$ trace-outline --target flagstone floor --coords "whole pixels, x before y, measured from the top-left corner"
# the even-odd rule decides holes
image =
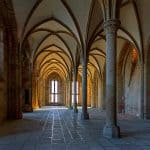
[[[121,130],[121,139],[107,139],[103,137],[102,132],[105,122],[105,112],[102,110],[90,108],[88,110],[90,116],[90,120],[81,120],[81,108],[78,114],[74,114],[72,110],[68,110],[67,108],[63,107],[58,107],[42,107],[41,109],[37,110],[32,113],[24,113],[22,120],[7,121],[0,125],[0,150],[150,150],[150,120],[142,120],[132,116],[124,115],[118,115],[118,124]]]

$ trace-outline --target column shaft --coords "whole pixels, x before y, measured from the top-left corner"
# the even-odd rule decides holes
[[[69,97],[69,101],[68,99],[69,105],[69,109],[72,109],[72,81],[70,79],[68,85],[69,83],[69,93],[68,91]]]
[[[84,119],[89,119],[89,115],[87,111],[87,64],[86,59],[83,60],[82,69],[82,111],[81,118]]]
[[[92,96],[91,103],[91,107],[94,108],[96,107],[96,100],[97,100],[95,96],[96,94],[95,89],[95,85],[96,87],[94,80],[92,82],[92,88],[91,86],[92,90]]]
[[[77,70],[75,67],[73,75],[73,108],[75,113],[79,112],[78,111],[77,106],[77,85],[76,87],[77,83]]]
[[[109,20],[104,23],[104,27],[106,35],[106,124],[103,131],[104,136],[108,138],[119,137],[119,127],[117,127],[116,107],[117,96],[116,95],[116,45],[117,33],[117,29],[119,25],[120,22],[116,20]]]

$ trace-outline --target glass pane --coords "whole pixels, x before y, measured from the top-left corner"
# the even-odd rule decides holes
[[[77,102],[78,103],[79,94],[78,96],[79,92],[79,85],[77,80],[76,85],[76,89],[77,87],[76,93],[77,91],[76,95],[77,94],[76,96]]]
[[[78,104],[78,95],[79,97],[78,93],[76,96],[77,102]]]
[[[53,104],[54,100],[54,94],[51,94],[51,101]]]
[[[74,92],[74,85],[72,81],[72,95]]]
[[[49,95],[49,103],[51,103],[51,95]]]
[[[58,95],[56,93],[55,98],[55,103],[58,103]]]
[[[58,81],[55,81],[55,93],[58,93]]]
[[[78,82],[76,82],[76,89],[77,95],[79,90],[78,87]]]
[[[51,92],[54,93],[55,92],[54,89],[55,91],[54,86],[54,80],[52,80],[51,83]]]
[[[72,105],[74,102],[74,95],[72,93]]]

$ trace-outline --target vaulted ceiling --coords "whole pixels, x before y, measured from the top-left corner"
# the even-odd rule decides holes
[[[80,64],[82,55],[86,51],[89,55],[89,59],[88,66],[89,70],[95,69],[101,74],[103,70],[105,63],[105,38],[102,25],[103,21],[103,15],[100,3],[96,0],[12,0],[16,17],[18,29],[18,39],[22,45],[27,42],[29,46],[25,53],[34,64],[39,70],[41,76],[47,77],[54,72],[58,72],[61,76],[65,78],[72,69],[74,65],[75,66]],[[124,0],[123,5],[129,2]],[[120,36],[124,34],[122,32],[120,29]]]

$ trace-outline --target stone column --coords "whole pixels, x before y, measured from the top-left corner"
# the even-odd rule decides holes
[[[70,80],[68,80],[68,105],[69,109],[72,109],[72,81]]]
[[[30,62],[30,68],[29,66],[30,74],[30,78],[29,76],[30,82],[29,92],[30,94],[29,99],[30,111],[32,112],[33,111],[32,104],[32,79],[33,73],[32,75],[33,71],[32,64]]]
[[[104,22],[104,26],[106,37],[106,124],[103,130],[103,135],[108,138],[119,137],[120,133],[119,127],[117,125],[116,106],[117,97],[116,94],[116,48],[117,42],[116,44],[117,36],[117,30],[120,24],[120,21],[116,20],[109,20]]]
[[[22,72],[25,74],[27,74],[28,82],[23,83],[21,83],[25,85],[23,92],[25,93],[23,93],[24,97],[23,110],[23,112],[32,112],[33,111],[32,106],[32,63],[29,63],[28,66],[28,68],[23,68],[24,71]],[[28,70],[25,70],[26,69]]]
[[[11,27],[7,28],[5,40],[6,49],[7,53],[7,93],[8,103],[7,107],[8,113],[7,115],[8,119],[21,119],[22,117],[22,107],[21,100],[22,102],[21,95],[21,82],[20,78],[21,74],[20,68],[21,70],[20,62],[21,64],[20,57],[17,40],[17,33],[15,28],[10,26]]]
[[[87,62],[86,58],[84,58],[82,64],[82,111],[81,118],[84,119],[89,119],[89,115],[87,111]]]
[[[45,79],[43,79],[43,100],[42,105],[45,106],[46,105],[45,100],[46,100],[45,93],[46,88]]]
[[[93,78],[92,83],[92,88],[91,86],[92,90],[92,94],[91,103],[91,107],[94,108],[96,107],[96,99],[95,94],[96,96],[95,89],[95,83]]]
[[[35,76],[35,72],[33,70],[32,75],[32,108],[35,109],[35,104],[36,92],[35,87],[36,83]]]
[[[77,85],[76,87],[77,83],[77,69],[75,66],[73,73],[73,108],[75,113],[78,113],[77,104]]]
[[[38,109],[39,108],[38,99],[38,75],[36,70],[33,71],[32,82],[32,101],[33,109]]]
[[[35,86],[36,90],[36,99],[34,100],[36,100],[35,104],[36,102],[35,106],[37,110],[39,107],[39,77],[37,75],[36,80],[36,88]]]

